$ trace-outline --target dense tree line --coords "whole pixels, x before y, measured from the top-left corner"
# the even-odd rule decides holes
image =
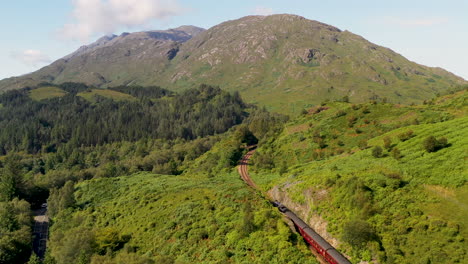
[[[23,181],[19,164],[17,158],[12,156],[8,158],[4,161],[4,168],[0,168],[0,264],[7,263],[23,263],[28,259],[31,247],[31,220],[30,204],[26,201],[18,198],[23,190]]]
[[[175,138],[192,139],[225,132],[234,125],[241,123],[244,117],[244,105],[238,93],[232,95],[218,88],[204,85],[196,89],[190,89],[178,94],[173,94],[160,88],[131,88],[119,87],[114,89],[118,91],[126,92],[135,96],[140,100],[128,101],[116,101],[103,97],[97,96],[96,103],[91,103],[76,94],[90,89],[84,85],[67,83],[59,87],[68,92],[66,96],[39,101],[32,100],[29,96],[29,89],[11,91],[0,95],[0,128],[0,154],[16,151],[26,151],[30,153],[36,153],[42,150],[46,152],[55,152],[58,146],[67,143],[74,147],[102,145],[106,143],[122,141],[136,141],[143,138],[177,139]]]

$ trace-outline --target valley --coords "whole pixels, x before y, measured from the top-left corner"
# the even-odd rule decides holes
[[[192,26],[107,35],[32,73],[0,80],[0,263],[56,264],[253,263],[323,263],[309,250],[311,234],[304,231],[308,225],[352,263],[465,263],[468,259],[468,169],[466,163],[468,139],[467,81],[443,69],[424,66],[411,61],[390,49],[370,42],[358,35],[327,24],[295,15],[248,16],[224,22],[207,29]]]

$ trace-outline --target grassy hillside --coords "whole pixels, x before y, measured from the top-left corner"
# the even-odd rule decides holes
[[[54,86],[43,86],[45,87],[40,87],[36,89],[31,90],[29,94],[32,100],[39,101],[46,99],[49,99],[57,97],[62,97],[66,95],[66,92],[59,88]]]
[[[259,143],[250,171],[256,183],[274,199],[281,201],[303,218],[355,262],[368,261],[375,263],[463,263],[467,261],[468,173],[466,164],[468,124],[467,90],[456,92],[411,106],[390,104],[377,100],[361,104],[347,103],[345,98],[315,106],[289,122],[286,116],[247,106],[239,96],[206,85],[177,94],[157,87],[119,87],[103,90],[76,83],[67,83],[56,87],[67,93],[62,98],[55,97],[58,90],[47,88],[17,90],[1,94],[0,173],[0,201],[11,206],[0,213],[5,231],[13,234],[20,227],[14,203],[24,199],[35,209],[48,198],[48,213],[52,218],[47,263],[103,263],[316,263],[303,241],[287,227],[276,210],[240,180],[234,169],[245,150],[243,146]],[[8,259],[27,259],[18,246],[7,252]],[[30,231],[25,223],[20,241],[28,245]],[[9,247],[15,240],[0,240],[0,247]],[[18,207],[27,210],[27,202]]]
[[[467,92],[463,91],[434,101],[422,106],[406,107],[384,104],[353,105],[342,103],[330,103],[311,110],[309,114],[291,122],[278,137],[260,147],[255,158],[257,172],[253,178],[274,196],[296,209],[301,215],[311,219],[324,219],[327,224],[327,232],[342,242],[341,246],[355,260],[373,260],[382,263],[464,263],[468,258],[466,250],[468,243],[465,239],[468,232],[468,204],[466,198],[468,190],[468,169],[465,162],[468,130],[467,103]],[[426,150],[425,143],[431,135],[437,139],[446,138],[448,144],[431,153]],[[277,189],[286,192],[287,196],[278,196]]]
[[[110,166],[119,174],[94,173],[92,168],[78,172],[94,175],[93,179],[83,181],[74,186],[70,180],[60,189],[52,188],[48,202],[53,224],[49,246],[49,256],[60,263],[109,263],[317,263],[304,243],[285,223],[276,209],[243,183],[234,168],[242,154],[241,146],[245,138],[238,127],[222,135],[190,142],[175,141],[137,142],[132,150],[130,143],[122,143],[92,148],[83,149],[82,161],[92,160],[91,164],[106,172]],[[153,174],[161,169],[154,163],[166,165],[168,174],[175,170],[179,176]],[[58,176],[60,165],[55,173],[49,172],[43,177],[51,182],[54,175]],[[46,163],[55,157],[47,157]],[[132,173],[141,170],[146,172]]]
[[[92,89],[89,91],[81,92],[76,95],[79,96],[91,102],[96,102],[96,96],[99,96],[117,101],[134,101],[137,99],[136,98],[128,94],[116,91],[105,89]]]
[[[308,250],[289,229],[281,219],[280,215],[243,184],[235,173],[218,175],[213,178],[195,178],[184,176],[175,177],[144,173],[123,177],[87,181],[77,185],[75,193],[77,210],[73,211],[64,211],[57,217],[51,232],[50,250],[58,263],[71,263],[78,258],[90,258],[92,263],[276,263],[316,263]]]
[[[77,93],[77,95],[83,98],[92,103],[96,102],[96,97],[101,97],[111,99],[115,101],[135,101],[136,98],[128,94],[112,90],[106,89],[87,89],[89,90]],[[40,86],[37,88],[32,89],[29,93],[30,98],[36,101],[40,101],[43,100],[66,96],[67,92],[56,86]]]

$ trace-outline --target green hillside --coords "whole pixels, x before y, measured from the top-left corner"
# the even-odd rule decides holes
[[[252,191],[247,189],[235,173],[218,175],[213,178],[195,178],[183,176],[167,176],[144,173],[116,178],[91,180],[77,185],[75,193],[77,209],[73,212],[66,211],[58,215],[52,231],[50,248],[58,263],[71,263],[80,256],[91,257],[91,263],[274,263],[316,263],[313,257],[303,243],[299,243],[297,235],[292,234],[278,213],[274,211]]]
[[[467,261],[468,169],[466,165],[468,124],[467,90],[452,92],[417,105],[392,104],[377,100],[359,104],[348,103],[345,97],[309,108],[291,120],[286,116],[244,103],[238,93],[231,93],[206,85],[176,93],[157,87],[117,87],[101,89],[78,83],[67,83],[11,91],[0,94],[0,204],[1,231],[9,236],[0,240],[0,263],[24,263],[29,256],[32,232],[29,211],[47,201],[51,225],[45,263],[123,263],[317,263],[305,243],[287,224],[278,212],[261,195],[242,182],[235,169],[247,146],[259,143],[249,171],[257,185],[272,198],[283,203],[300,216],[355,263],[366,261],[373,263],[463,263]]]
[[[111,99],[117,101],[125,101],[125,100],[129,101],[136,100],[136,98],[128,94],[106,89],[92,89],[89,91],[87,91],[79,93],[77,95],[91,102],[95,102],[96,101],[96,97],[102,97]]]
[[[327,224],[328,233],[345,243],[341,246],[355,260],[376,260],[380,263],[464,263],[468,258],[466,250],[467,245],[468,226],[466,220],[468,216],[468,169],[466,165],[468,125],[466,98],[468,94],[464,91],[429,102],[427,105],[408,107],[386,104],[371,104],[354,105],[343,103],[332,103],[324,105],[287,124],[282,133],[259,148],[254,160],[257,171],[252,177],[270,194],[293,208],[306,218],[323,219]],[[441,141],[443,137],[448,142],[431,151],[427,151],[427,142],[430,135]],[[360,228],[364,228],[370,233],[359,233]],[[288,194],[280,195],[279,190]]]
[[[38,101],[45,100],[43,99],[48,99],[58,97],[62,97],[66,95],[66,92],[59,88],[54,86],[44,86],[36,89],[34,89],[30,91],[30,95],[31,99]]]

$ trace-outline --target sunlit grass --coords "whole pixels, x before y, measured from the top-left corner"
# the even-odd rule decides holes
[[[91,91],[78,93],[77,95],[82,97],[87,100],[91,102],[96,102],[96,96],[100,96],[118,101],[122,101],[127,100],[131,101],[132,100],[136,100],[136,98],[128,94],[122,93],[117,91],[105,89],[92,89]]]
[[[30,95],[31,99],[38,101],[45,100],[43,99],[48,99],[57,97],[61,97],[67,94],[66,93],[66,92],[61,89],[57,87],[49,86],[45,87],[41,87],[30,91]]]

